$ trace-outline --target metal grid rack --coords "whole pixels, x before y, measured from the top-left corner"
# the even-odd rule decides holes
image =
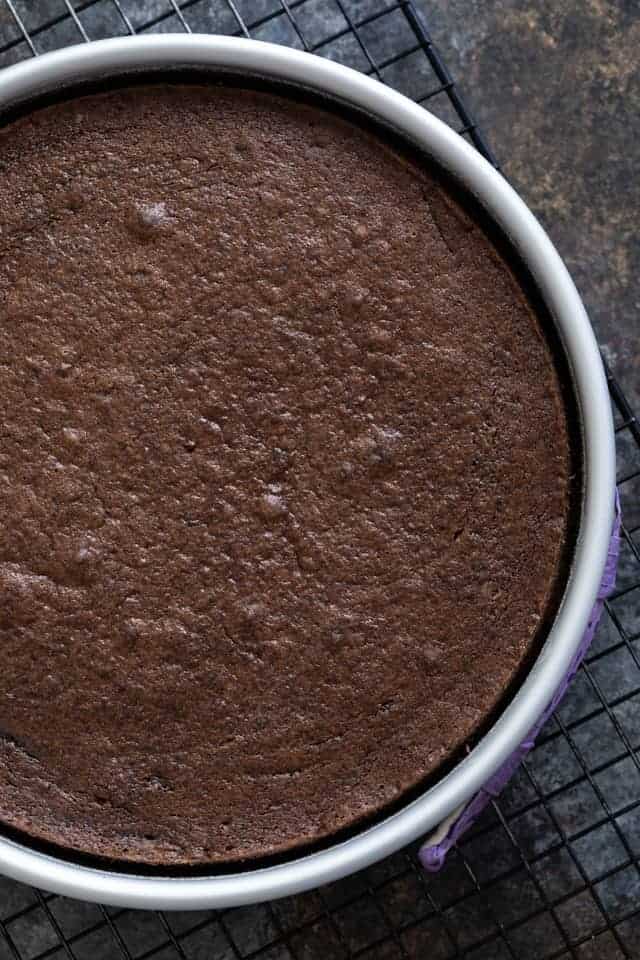
[[[640,425],[613,374],[608,377],[616,420],[620,492],[625,517],[617,590],[609,603],[588,657],[563,704],[545,728],[537,746],[501,798],[490,807],[436,877],[422,874],[412,847],[344,881],[301,896],[235,911],[169,914],[112,909],[66,900],[0,878],[0,958],[90,960],[113,958],[206,960],[319,960],[465,957],[475,960],[540,960],[544,957],[609,960],[640,955],[640,756],[640,649]],[[0,66],[71,43],[136,32],[198,30],[273,40],[322,54],[367,72],[427,105],[496,163],[412,2],[393,0],[39,0],[0,0]]]

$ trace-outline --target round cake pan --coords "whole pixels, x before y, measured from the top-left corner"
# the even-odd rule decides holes
[[[469,754],[430,789],[381,822],[323,850],[268,867],[207,876],[150,876],[101,869],[48,854],[0,836],[0,872],[27,883],[73,897],[138,908],[192,909],[229,907],[289,895],[342,877],[388,855],[434,828],[475,794],[519,744],[547,706],[565,674],[585,630],[603,572],[614,516],[615,465],[613,428],[605,376],[595,338],[579,296],[564,265],[543,229],[512,188],[465,140],[418,105],[376,81],[327,60],[279,46],[249,40],[200,35],[163,35],[100,41],[51,53],[5,69],[0,75],[0,112],[63,88],[129,74],[175,68],[205,70],[293,84],[361,111],[413,142],[467,188],[510,239],[532,275],[556,325],[567,356],[578,407],[583,449],[583,487],[578,537],[564,597],[543,648],[518,691],[494,725]]]

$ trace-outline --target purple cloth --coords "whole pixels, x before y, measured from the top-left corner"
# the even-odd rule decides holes
[[[605,600],[614,589],[620,542],[620,510],[618,497],[616,493],[616,513],[606,565],[596,601],[591,614],[585,633],[567,672],[547,708],[521,744],[501,766],[482,789],[472,798],[449,828],[444,838],[434,845],[424,844],[419,851],[419,860],[426,871],[435,872],[440,870],[450,849],[472,825],[489,802],[500,794],[522,761],[535,745],[535,741],[541,729],[559,704],[585,655],[591,642],[602,612]]]

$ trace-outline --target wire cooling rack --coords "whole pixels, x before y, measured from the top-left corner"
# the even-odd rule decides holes
[[[105,908],[46,894],[7,880],[0,880],[0,959],[135,960],[235,960],[253,957],[263,960],[370,960],[472,958],[476,960],[541,960],[545,957],[603,960],[640,955],[640,761],[635,752],[640,744],[640,425],[612,373],[608,378],[616,422],[620,490],[625,518],[617,592],[611,598],[589,655],[562,706],[547,725],[536,748],[503,795],[486,812],[436,877],[422,874],[412,847],[346,880],[307,894],[259,906],[216,913],[157,913]],[[273,40],[322,54],[367,72],[427,105],[496,163],[412,2],[378,0],[63,0],[0,0],[0,66],[70,43],[138,32],[209,31]]]

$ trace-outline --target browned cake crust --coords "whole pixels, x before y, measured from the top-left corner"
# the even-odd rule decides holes
[[[534,314],[503,260],[430,172],[347,119],[264,92],[166,85],[117,91],[48,107],[13,123],[0,134],[0,430],[0,820],[16,829],[85,853],[153,864],[193,864],[261,857],[319,840],[377,812],[424,779],[471,736],[514,678],[550,599],[566,534],[570,461],[566,419],[551,355]]]

